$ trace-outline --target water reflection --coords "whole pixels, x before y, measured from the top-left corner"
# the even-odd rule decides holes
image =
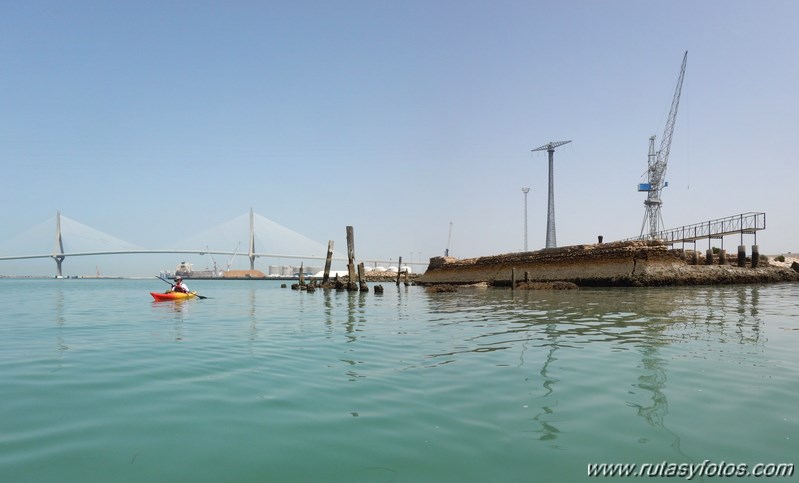
[[[248,313],[250,321],[250,329],[249,338],[250,342],[255,342],[258,338],[258,328],[256,314],[256,292],[254,288],[250,288],[248,295]],[[252,343],[250,346],[251,355],[252,353]]]
[[[153,301],[152,306],[153,312],[160,315],[165,318],[170,318],[174,320],[173,327],[173,332],[172,339],[176,341],[182,341],[184,338],[184,321],[189,317],[189,307],[193,300],[174,300],[170,301]]]
[[[54,299],[55,311],[55,323],[57,328],[56,345],[56,357],[58,361],[58,370],[63,367],[62,363],[64,354],[69,348],[63,337],[65,323],[64,310],[64,294],[63,289],[59,288],[56,291]]]
[[[532,431],[551,446],[561,433],[556,415],[558,398],[574,397],[558,393],[566,387],[584,383],[584,376],[577,370],[587,362],[579,349],[587,349],[602,356],[622,352],[629,355],[595,361],[608,371],[616,369],[620,374],[631,373],[629,396],[618,402],[635,409],[635,414],[648,426],[662,431],[675,451],[685,458],[680,448],[680,436],[669,428],[666,420],[669,412],[667,384],[669,377],[669,364],[673,357],[707,357],[695,352],[722,344],[744,345],[750,357],[752,348],[762,351],[764,344],[759,310],[760,288],[756,286],[730,286],[726,287],[690,287],[607,289],[581,289],[574,291],[519,291],[466,288],[455,294],[427,294],[428,324],[447,328],[447,332],[457,331],[459,337],[450,337],[447,349],[427,354],[436,362],[429,367],[454,363],[492,351],[519,351],[519,368],[534,366],[537,375],[526,377],[527,383],[533,383],[539,390],[533,392],[540,410],[532,419],[537,426]],[[717,350],[719,359],[736,357],[736,352],[722,349]],[[696,339],[708,341],[705,345],[695,344]],[[663,350],[679,343],[678,350]],[[638,353],[637,364],[629,357]]]
[[[763,322],[759,312],[760,286],[730,286],[728,287],[704,287],[689,291],[685,291],[681,300],[680,317],[674,327],[680,331],[671,330],[671,337],[675,340],[695,340],[697,337],[709,341],[727,342],[762,347],[764,342],[762,332]]]
[[[540,407],[543,412],[537,414],[533,419],[540,425],[540,429],[533,431],[540,434],[538,440],[545,441],[555,440],[561,431],[555,426],[546,420],[555,414],[554,405],[548,402],[555,399],[551,397],[555,391],[555,386],[558,382],[558,378],[552,377],[549,373],[551,364],[557,360],[555,354],[558,349],[558,335],[555,324],[549,324],[545,329],[549,347],[542,367],[539,373],[542,382],[541,384],[545,392],[540,398],[547,400],[547,403]]]

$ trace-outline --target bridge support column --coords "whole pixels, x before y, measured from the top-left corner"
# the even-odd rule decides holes
[[[760,256],[759,251],[759,246],[757,245],[752,245],[751,266],[752,268],[756,268],[758,267],[759,257]]]
[[[746,249],[745,245],[740,245],[738,246],[737,255],[737,266],[740,267],[745,267]]]
[[[56,277],[59,278],[63,277],[62,272],[62,264],[65,258],[64,256],[55,256],[52,258],[56,261],[57,267]]]
[[[719,252],[719,260],[718,264],[721,265],[726,265],[727,261],[727,257],[726,250],[722,248]]]
[[[713,263],[713,254],[712,249],[708,249],[706,252],[706,256],[705,263],[707,265],[712,265]]]

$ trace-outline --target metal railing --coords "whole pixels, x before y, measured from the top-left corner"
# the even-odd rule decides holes
[[[741,245],[743,245],[743,234],[754,234],[754,244],[757,244],[756,237],[757,231],[766,229],[766,214],[761,212],[748,212],[741,214],[680,227],[661,231],[653,235],[644,235],[623,240],[625,241],[658,239],[672,246],[676,243],[695,242],[701,239],[722,239],[723,244],[723,236],[741,234]]]

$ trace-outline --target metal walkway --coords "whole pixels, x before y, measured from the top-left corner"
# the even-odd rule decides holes
[[[749,212],[736,215],[657,232],[654,236],[646,235],[627,239],[623,241],[655,239],[661,240],[668,244],[672,245],[679,243],[694,242],[707,238],[709,249],[711,239],[722,239],[721,248],[723,249],[723,236],[740,234],[741,240],[743,246],[743,234],[754,234],[754,245],[758,244],[756,238],[757,231],[766,229],[766,214],[759,212]]]

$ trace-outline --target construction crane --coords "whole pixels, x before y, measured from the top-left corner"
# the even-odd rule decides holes
[[[553,248],[557,247],[556,241],[554,203],[554,177],[553,170],[554,152],[556,148],[571,142],[571,140],[564,141],[552,142],[532,150],[532,152],[547,150],[548,154],[548,175],[549,179],[548,192],[548,211],[546,237],[546,248]]]
[[[655,151],[654,147],[655,141],[655,135],[649,138],[650,144],[648,158],[648,183],[639,183],[638,192],[647,191],[647,198],[644,202],[645,206],[645,213],[641,231],[642,238],[648,224],[649,228],[648,238],[652,239],[656,238],[658,233],[664,228],[661,212],[662,201],[661,196],[662,189],[666,186],[665,176],[674,127],[676,119],[687,60],[687,50],[684,55],[668,118],[659,150]]]

